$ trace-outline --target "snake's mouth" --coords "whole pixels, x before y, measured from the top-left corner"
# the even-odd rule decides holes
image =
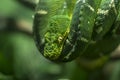
[[[62,47],[61,42],[58,41],[60,41],[58,36],[59,36],[61,35],[56,33],[56,35],[54,32],[50,32],[48,31],[45,35],[45,41],[44,52],[44,56],[50,59],[51,60],[55,60],[60,56],[61,50],[61,45]],[[52,30],[52,29],[51,28],[51,30]]]
[[[54,43],[51,44],[47,43],[46,45],[45,43],[44,52],[44,56],[50,59],[50,60],[54,60],[58,59],[59,55],[60,57],[61,52],[61,48],[59,48],[58,44],[52,44]]]

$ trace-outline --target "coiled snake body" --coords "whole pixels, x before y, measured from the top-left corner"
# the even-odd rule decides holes
[[[115,21],[118,14],[119,8],[119,4],[120,0],[77,0],[76,3],[71,0],[40,0],[38,5],[36,9],[36,12],[34,20],[34,26],[33,28],[34,32],[34,36],[36,43],[36,44],[39,50],[43,55],[44,56],[50,60],[56,62],[65,62],[70,61],[74,59],[79,55],[84,55],[84,51],[85,51],[89,44],[94,43],[100,40],[110,31],[112,26]],[[72,11],[71,5],[75,5],[75,7],[73,11]],[[72,19],[71,17],[70,13],[71,15],[72,13]],[[71,4],[67,4],[70,3],[71,1]]]

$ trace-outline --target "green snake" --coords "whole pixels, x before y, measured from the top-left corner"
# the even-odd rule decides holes
[[[70,61],[74,59],[80,55],[84,55],[84,52],[91,43],[95,43],[100,40],[103,39],[106,34],[110,31],[112,32],[112,30],[116,28],[116,27],[112,29],[113,24],[116,22],[117,21],[115,21],[119,13],[118,14],[119,8],[119,4],[120,0],[75,0],[40,0],[37,6],[35,15],[34,20],[33,33],[35,40],[37,46],[41,54],[50,60],[56,62],[65,62]]]

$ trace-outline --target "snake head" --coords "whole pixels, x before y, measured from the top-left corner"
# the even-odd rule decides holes
[[[44,36],[45,40],[44,51],[43,55],[49,59],[51,60],[55,60],[58,59],[61,54],[64,44],[69,32],[69,25],[70,21],[69,17],[62,15],[57,15],[53,17],[52,17],[48,23],[48,28]]]

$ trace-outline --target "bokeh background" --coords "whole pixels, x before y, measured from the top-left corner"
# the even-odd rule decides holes
[[[120,50],[119,46],[112,52],[111,53],[109,60],[108,57],[104,56],[99,59],[93,60],[91,62],[88,60],[86,60],[82,59],[79,63],[79,60],[77,59],[71,62],[66,63],[62,63],[58,64],[52,62],[44,58],[37,49],[35,45],[35,43],[32,34],[33,19],[34,17],[35,7],[38,2],[38,0],[0,0],[0,80],[120,80],[120,62],[119,58],[120,54]]]

